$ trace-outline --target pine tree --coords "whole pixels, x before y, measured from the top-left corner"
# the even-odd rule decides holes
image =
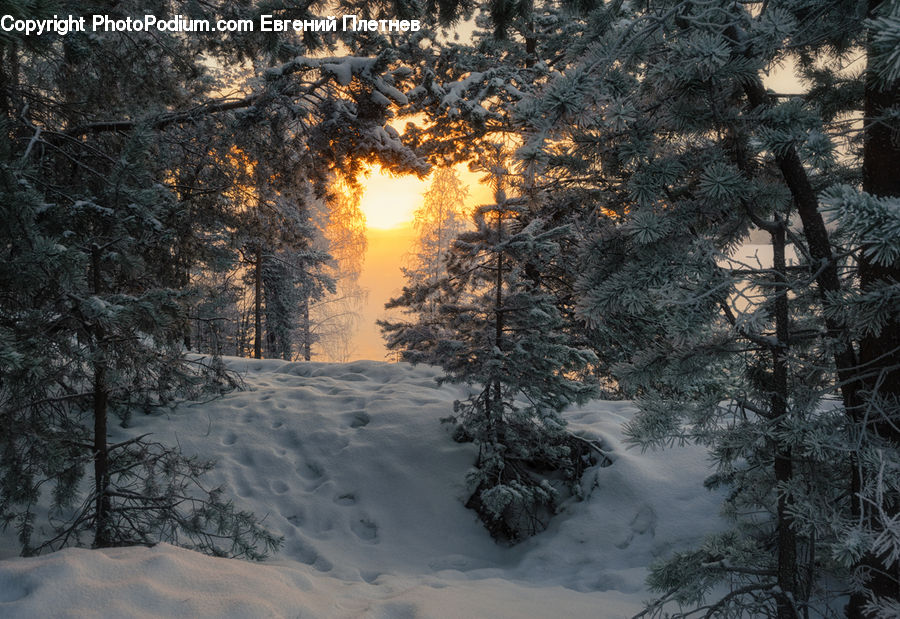
[[[9,225],[4,231],[4,246],[10,258],[4,269],[4,290],[22,292],[3,297],[4,357],[2,395],[3,434],[0,511],[5,523],[17,526],[24,554],[83,542],[88,533],[96,547],[170,540],[218,554],[231,554],[259,558],[279,545],[278,538],[261,528],[252,515],[238,512],[221,495],[221,490],[204,490],[200,477],[211,465],[179,455],[175,450],[140,437],[113,445],[107,442],[108,423],[117,416],[124,424],[135,409],[148,411],[178,398],[192,397],[228,384],[218,365],[186,360],[181,351],[185,312],[181,299],[187,292],[162,287],[142,258],[166,231],[159,225],[159,215],[171,207],[172,195],[146,182],[146,155],[139,138],[124,149],[108,177],[115,194],[102,184],[87,187],[75,183],[68,191],[95,190],[91,198],[62,204],[37,190],[32,168],[4,161],[4,191]],[[47,480],[55,484],[48,522],[38,520],[36,508]],[[22,289],[15,268],[28,265],[29,284]],[[47,539],[33,539],[37,526],[51,533]],[[81,483],[88,466],[93,474],[89,489]]]
[[[13,34],[0,40],[0,125],[5,137],[2,148],[3,222],[0,312],[0,414],[5,430],[0,439],[0,515],[5,523],[16,523],[25,553],[87,542],[100,546],[170,540],[218,554],[260,558],[278,545],[278,538],[261,528],[252,516],[235,510],[219,489],[205,490],[200,477],[209,463],[183,458],[175,449],[140,438],[113,445],[107,442],[108,424],[129,415],[234,386],[218,361],[196,361],[183,353],[190,339],[189,321],[217,320],[196,311],[203,268],[233,265],[240,211],[229,201],[233,193],[259,187],[273,190],[264,199],[284,200],[298,189],[316,196],[343,167],[351,177],[364,160],[379,160],[396,171],[425,172],[425,165],[386,125],[409,75],[390,48],[375,57],[307,58],[303,53],[338,42],[287,34],[279,42],[262,35],[243,39],[136,33],[124,46],[121,33],[75,33],[58,40]],[[291,243],[296,252],[285,259],[296,271],[270,276],[270,296],[290,311],[298,285],[308,298],[325,279],[305,279],[325,257],[302,243]],[[238,85],[240,96],[217,97],[227,66],[269,67]],[[222,2],[193,7],[197,17],[246,16],[266,7]],[[49,480],[53,484],[50,539],[35,540],[37,505]],[[174,11],[174,6],[155,4],[151,12],[138,0],[91,8],[115,17]],[[235,152],[265,163],[265,176],[246,184],[247,166],[226,165]],[[279,248],[254,247],[261,273],[263,252],[275,257]],[[274,345],[284,352],[286,331],[281,330]],[[9,10],[22,15],[26,7],[16,4]],[[303,17],[317,7],[303,5]]]
[[[425,314],[432,311],[430,336],[422,340],[419,325],[381,325],[392,334],[391,345],[408,347],[403,356],[414,361],[425,359],[440,364],[446,374],[442,381],[468,384],[475,391],[467,400],[456,402],[451,420],[457,423],[457,437],[476,442],[480,456],[468,478],[473,494],[466,505],[476,510],[493,536],[501,540],[518,541],[543,529],[552,513],[561,489],[552,485],[545,472],[559,471],[572,489],[593,456],[589,444],[569,435],[560,413],[567,405],[582,401],[595,393],[584,369],[595,359],[589,351],[569,347],[554,299],[523,271],[524,264],[544,264],[560,260],[558,238],[566,233],[564,229],[543,229],[537,220],[524,227],[519,218],[521,208],[498,192],[498,203],[475,209],[474,230],[461,233],[453,245],[446,266],[446,274],[436,281],[425,281],[405,289],[404,295],[387,306],[404,306]],[[437,312],[431,310],[434,290],[439,290]]]
[[[573,205],[549,200],[537,181],[542,171],[526,160],[518,170],[510,170],[511,150],[521,145],[521,132],[528,131],[515,110],[552,72],[545,59],[560,63],[559,46],[565,45],[571,17],[580,22],[581,16],[551,3],[481,4],[474,45],[448,44],[417,51],[422,83],[410,93],[411,109],[425,112],[429,123],[426,129],[408,128],[406,135],[438,165],[467,160],[471,168],[485,172],[497,191],[498,203],[476,209],[475,231],[462,233],[451,249],[445,276],[421,276],[386,306],[402,308],[416,317],[413,321],[381,324],[391,349],[401,350],[404,360],[440,364],[450,380],[475,385],[475,395],[456,406],[457,438],[474,440],[480,447],[478,463],[470,478],[473,494],[469,502],[496,537],[515,541],[542,529],[557,500],[557,489],[547,484],[542,471],[555,470],[572,483],[600,450],[567,433],[559,413],[568,404],[595,394],[596,358],[588,351],[574,317],[576,265],[570,259],[583,222]],[[469,9],[460,4],[435,7],[447,24]],[[507,201],[506,191],[522,196]]]
[[[308,320],[301,319],[308,307],[326,293],[334,291],[334,282],[323,270],[330,257],[327,253],[315,248],[320,232],[312,220],[313,213],[309,205],[315,198],[306,187],[284,187],[284,194],[268,184],[256,189],[245,208],[235,235],[243,260],[242,279],[249,289],[252,302],[253,330],[253,356],[293,359],[295,343],[299,343],[300,353],[304,356],[313,342]]]
[[[710,617],[754,612],[781,617],[801,616],[835,602],[818,596],[816,584],[826,571],[844,578],[853,569],[851,617],[887,613],[895,605],[898,565],[891,534],[897,487],[882,474],[895,466],[899,449],[886,425],[897,410],[884,378],[891,375],[896,304],[892,304],[896,259],[889,238],[891,191],[885,183],[878,199],[839,186],[861,179],[859,160],[837,155],[836,139],[849,134],[852,148],[864,141],[890,160],[894,156],[879,133],[886,107],[867,115],[864,131],[846,131],[841,118],[876,98],[884,106],[884,83],[840,72],[842,62],[872,41],[890,38],[889,19],[867,21],[859,3],[763,3],[758,10],[727,2],[664,2],[640,7],[617,2],[594,10],[564,69],[536,98],[520,105],[519,115],[531,129],[519,155],[552,171],[590,199],[599,217],[593,239],[585,247],[579,312],[593,327],[602,364],[613,368],[621,385],[637,398],[642,411],[629,428],[635,440],[646,446],[680,440],[700,440],[709,446],[720,470],[708,483],[731,488],[727,509],[735,518],[735,531],[711,540],[700,551],[679,555],[655,571],[650,583],[667,594],[653,611],[662,615],[665,600],[698,605],[714,582],[731,581],[732,593],[704,608]],[[767,93],[761,72],[789,57],[812,87],[806,96]],[[756,264],[739,264],[738,248],[762,234],[769,239],[773,258]],[[879,340],[880,361],[859,365],[868,341]],[[827,229],[822,206],[836,210],[837,235]],[[770,513],[768,521],[742,519],[745,507]],[[863,148],[862,170],[878,167]],[[838,415],[829,400],[838,395],[843,406]],[[852,277],[859,260],[861,280]]]

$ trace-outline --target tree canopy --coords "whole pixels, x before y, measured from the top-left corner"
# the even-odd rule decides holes
[[[693,550],[660,559],[648,581],[659,594],[644,611],[651,616],[889,617],[900,612],[900,128],[900,4],[895,0],[736,0],[409,2],[183,3],[130,1],[96,5],[4,2],[2,13],[35,19],[59,13],[256,20],[267,14],[304,23],[347,13],[366,21],[366,29],[318,28],[246,33],[102,32],[33,37],[12,30],[0,36],[0,236],[0,425],[0,517],[18,528],[25,552],[60,547],[90,535],[95,546],[178,538],[214,553],[259,557],[279,543],[249,515],[230,510],[218,491],[189,491],[206,466],[146,440],[108,445],[107,422],[237,386],[215,358],[222,353],[307,359],[331,297],[353,297],[353,259],[355,206],[334,190],[354,191],[365,164],[419,176],[461,163],[485,174],[496,194],[462,226],[456,214],[462,188],[442,171],[422,210],[419,248],[403,294],[389,303],[408,312],[408,320],[383,324],[390,345],[410,361],[434,363],[472,392],[450,415],[458,438],[478,445],[468,502],[495,536],[513,543],[545,527],[563,493],[576,493],[584,466],[612,463],[600,446],[568,432],[562,410],[596,394],[633,399],[639,411],[626,431],[645,450],[688,440],[707,446],[715,469],[706,486],[728,489],[723,510],[733,525]],[[46,540],[33,540],[43,493],[52,493],[53,532]],[[790,73],[794,85],[783,93],[772,86],[772,72]],[[421,29],[403,31],[378,25],[399,19],[421,21]],[[476,28],[470,38],[454,40],[449,29],[464,22]]]

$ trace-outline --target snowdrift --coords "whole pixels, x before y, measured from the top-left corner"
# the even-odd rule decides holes
[[[648,565],[656,558],[687,546],[721,526],[716,517],[720,497],[707,493],[700,483],[709,472],[703,450],[692,447],[642,454],[623,445],[619,426],[634,412],[627,402],[594,402],[565,414],[573,430],[603,442],[615,460],[611,467],[590,469],[582,480],[587,500],[567,502],[545,532],[513,548],[497,546],[463,503],[468,494],[463,480],[475,457],[474,446],[454,443],[438,419],[449,415],[453,400],[465,395],[459,386],[436,387],[434,368],[364,361],[345,364],[299,363],[231,359],[230,366],[243,374],[248,389],[205,404],[181,405],[167,414],[135,415],[128,428],[115,428],[114,441],[150,431],[158,441],[179,444],[184,452],[218,459],[207,483],[224,485],[238,508],[252,510],[286,540],[282,551],[264,564],[213,558],[165,544],[151,548],[71,549],[35,558],[10,558],[11,531],[0,546],[6,553],[0,564],[0,617],[361,617],[384,618],[569,617],[618,618],[632,616],[651,595],[643,586]]]

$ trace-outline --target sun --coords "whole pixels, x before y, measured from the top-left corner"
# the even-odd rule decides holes
[[[391,229],[406,226],[413,220],[413,213],[422,204],[423,194],[428,188],[428,180],[421,180],[412,175],[393,176],[381,169],[377,164],[369,168],[369,175],[360,179],[364,192],[359,205],[366,218],[366,223],[369,228],[384,229]]]

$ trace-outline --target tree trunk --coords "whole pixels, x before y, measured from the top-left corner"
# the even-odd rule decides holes
[[[795,148],[791,146],[783,153],[775,157],[783,178],[791,194],[801,220],[803,233],[811,256],[818,264],[811,265],[817,274],[816,280],[819,294],[824,301],[827,294],[840,292],[841,286],[829,239],[829,235],[822,216],[818,209],[818,200]],[[856,354],[848,340],[845,327],[832,318],[825,318],[826,329],[831,337],[842,344],[835,349],[834,357],[845,410],[854,419],[858,418],[861,412],[857,393],[858,387],[855,373],[857,365]],[[768,107],[771,101],[761,81],[757,80],[745,86],[745,92],[752,107]]]
[[[11,78],[7,76],[6,65],[6,56],[11,55],[15,53],[12,43],[0,48],[0,118],[5,120],[12,117],[12,104],[9,94],[11,91]]]
[[[535,65],[537,56],[536,49],[536,38],[533,18],[530,18],[527,23],[526,26],[527,33],[525,38],[526,50],[526,67],[530,68]]]
[[[109,481],[109,467],[107,439],[107,425],[108,389],[106,374],[105,341],[105,334],[102,328],[94,326],[92,336],[95,340],[93,366],[93,415],[94,419],[93,440],[93,456],[95,487],[95,547],[107,547],[113,543],[110,529],[110,519],[111,507],[108,493]],[[91,251],[92,286],[94,295],[100,295],[102,287],[102,282],[100,270],[100,248],[94,245]]]
[[[309,299],[308,295],[304,297],[302,304],[302,316],[301,316],[303,332],[303,340],[302,344],[303,348],[303,356],[306,361],[311,361],[311,331],[309,307]]]
[[[785,226],[782,222],[771,234],[773,249],[773,269],[777,276],[777,290],[774,307],[776,343],[772,348],[773,368],[771,405],[774,424],[781,425],[787,421],[788,374],[786,359],[789,347],[789,319],[785,254]],[[783,492],[778,490],[777,515],[777,581],[782,594],[776,599],[778,619],[797,619],[793,602],[796,598],[797,588],[797,541],[790,512],[791,497]],[[776,445],[774,459],[775,480],[778,485],[788,485],[793,477],[792,447],[778,442]]]
[[[816,279],[819,296],[826,304],[828,293],[840,293],[841,287],[836,265],[830,245],[829,235],[822,216],[818,209],[818,200],[795,148],[791,146],[783,153],[775,157],[783,178],[792,196],[801,220],[803,233],[811,256],[815,262],[811,267],[817,272]],[[828,333],[838,344],[834,353],[835,368],[846,414],[854,425],[862,421],[863,409],[859,392],[858,359],[848,336],[846,327],[833,318],[827,316],[824,321]],[[861,482],[857,455],[851,451],[849,457],[850,479],[848,480],[851,516],[857,517],[862,513]],[[752,107],[770,106],[771,101],[761,81],[757,80],[745,86],[745,92]],[[859,606],[859,599],[852,598],[847,613],[852,617],[860,617],[850,608]]]
[[[867,80],[865,95],[865,131],[863,173],[863,189],[870,194],[880,197],[900,197],[900,123],[895,119],[889,121],[883,118],[889,109],[900,104],[900,81],[895,81],[882,89],[876,86],[874,75]],[[860,362],[863,372],[862,381],[867,392],[879,391],[882,397],[900,398],[900,321],[895,311],[880,334],[863,338],[860,343]],[[859,262],[860,287],[865,290],[894,282],[900,282],[900,260],[890,265],[875,264],[862,253]],[[876,423],[876,431],[884,438],[891,440],[895,447],[900,445],[900,432],[894,424]],[[869,17],[874,16],[874,10],[881,0],[869,0]]]
[[[825,318],[827,331],[843,345],[837,348],[834,356],[844,407],[853,424],[859,426],[865,422],[865,397],[879,384],[881,396],[900,397],[900,326],[895,318],[887,324],[878,337],[867,337],[860,341],[858,357],[847,337],[845,327],[831,318]],[[882,90],[876,89],[870,77],[866,84],[865,99],[864,190],[876,196],[900,195],[900,179],[895,170],[900,157],[900,143],[892,137],[897,128],[870,121],[900,99],[897,82]],[[841,290],[840,282],[828,240],[828,233],[818,209],[818,202],[796,150],[792,146],[785,154],[775,157],[797,206],[812,257],[819,262],[818,288],[821,296]],[[896,564],[891,571],[882,559],[870,555],[863,558],[857,568],[866,569],[872,576],[867,586],[869,593],[900,601],[900,575]],[[874,265],[863,256],[859,263],[860,285],[863,290],[882,281],[900,281],[900,269],[896,266]],[[850,479],[851,515],[855,518],[866,517],[861,492],[865,473],[855,453],[850,453]],[[868,617],[862,610],[866,600],[863,592],[852,594],[846,610],[848,617],[855,619]],[[896,429],[885,423],[870,422],[868,430],[878,433],[896,445],[900,445],[900,438]],[[749,101],[755,106],[768,104],[768,97],[761,82],[746,87]],[[881,0],[869,0],[869,15],[871,15]]]
[[[882,402],[882,407],[872,407],[875,412],[864,430],[886,442],[890,449],[900,449],[900,435],[895,417],[893,424],[883,416],[900,407],[900,321],[895,311],[879,334],[871,334],[862,338],[859,345],[862,395],[869,403]],[[865,125],[863,171],[863,190],[876,197],[900,197],[900,175],[896,172],[900,161],[900,127],[896,120],[889,122],[883,119],[886,111],[900,101],[900,80],[879,88],[874,75],[868,75],[866,81],[864,111]],[[870,578],[867,584],[868,594],[900,602],[900,565],[896,562],[891,566],[887,558],[870,554],[863,558],[860,567],[869,571]],[[896,260],[892,265],[876,264],[861,253],[858,268],[860,287],[863,291],[875,289],[892,282],[900,282],[900,265]],[[862,610],[866,601],[865,594],[861,592],[852,595],[847,608],[847,615],[854,619],[868,617]],[[868,17],[873,17],[881,0],[868,0]],[[870,526],[881,528],[871,513],[863,513]],[[888,517],[897,517],[897,510],[896,506],[888,511]],[[888,499],[882,507],[897,503]],[[872,512],[875,506],[867,506],[865,512]],[[871,55],[871,32],[868,51]],[[858,474],[869,476],[865,471],[860,470]]]
[[[537,44],[534,21],[534,4],[533,0],[528,0],[522,4],[523,14],[526,23],[524,36],[526,56],[525,61],[527,69],[533,67],[537,60],[537,54],[536,50]]]
[[[93,409],[94,417],[94,470],[96,499],[95,504],[95,532],[94,547],[106,547],[112,544],[110,528],[110,514],[111,510],[110,499],[108,495],[109,479],[109,467],[107,441],[107,423],[108,389],[106,381],[106,369],[103,359],[94,362],[94,405]],[[98,354],[103,355],[102,349],[98,346]]]
[[[497,256],[495,290],[495,346],[498,351],[502,351],[503,315],[502,305],[503,301],[502,289],[503,283],[503,251],[498,249]],[[491,408],[491,426],[495,435],[501,430],[503,410],[502,393],[502,386],[499,380],[495,380],[493,387],[493,400]],[[497,216],[497,243],[501,243],[503,233],[502,212],[498,209]]]
[[[6,53],[4,58],[3,49],[0,49],[0,82],[0,118],[11,119],[16,116],[16,108],[21,108],[20,96],[13,94],[21,92],[18,87],[19,81],[19,75],[18,46],[14,39],[3,45]]]
[[[255,285],[254,308],[255,327],[254,342],[254,358],[261,359],[261,336],[262,332],[261,323],[261,307],[262,293],[261,289],[262,267],[262,253],[261,248],[257,248],[254,267],[255,271]]]

